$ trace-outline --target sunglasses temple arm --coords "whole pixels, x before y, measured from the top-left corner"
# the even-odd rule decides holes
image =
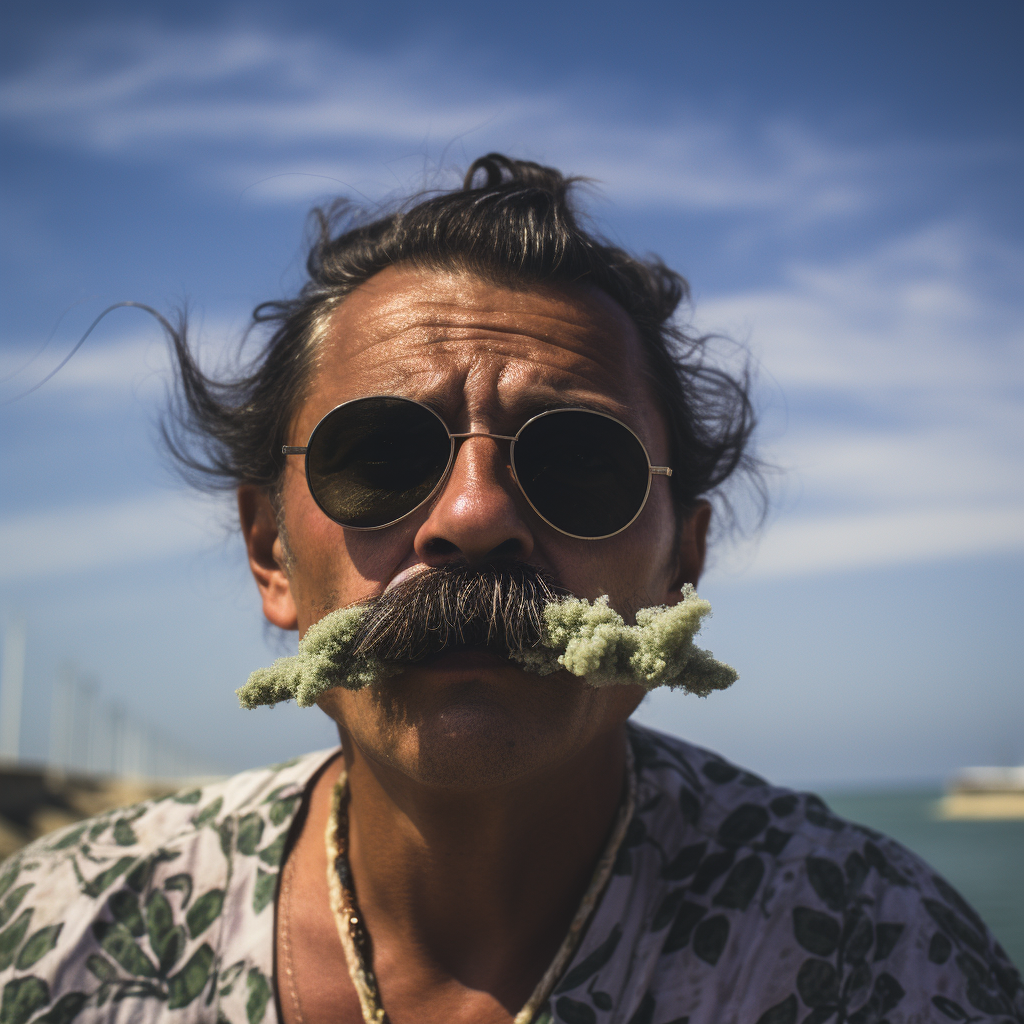
[[[670,467],[660,466],[650,466],[650,473],[653,475],[659,475],[667,477],[671,477],[673,475],[673,471]]]
[[[306,455],[309,449],[305,446],[293,446],[283,445],[281,450],[283,455]]]

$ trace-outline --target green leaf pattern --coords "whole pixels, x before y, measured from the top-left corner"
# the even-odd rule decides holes
[[[710,753],[651,731],[629,727],[638,776],[637,808],[617,857],[611,879],[577,950],[533,1024],[714,1024],[728,1020],[761,1024],[873,1024],[926,1021],[1024,1022],[1024,995],[1019,976],[969,905],[925,864],[890,840],[837,818],[818,797],[779,789]],[[328,755],[320,753],[79,824],[38,842],[0,867],[0,1024],[70,1024],[127,1018],[140,1024],[277,1024],[273,987],[274,899],[289,832],[305,789]]]
[[[224,782],[108,814],[47,837],[0,866],[0,1024],[65,1024],[130,1016],[133,1021],[219,1021],[225,1024],[276,1024],[271,978],[273,977],[273,899],[288,832],[309,779],[324,761],[321,753],[281,768],[246,773]],[[33,901],[36,888],[47,895]]]

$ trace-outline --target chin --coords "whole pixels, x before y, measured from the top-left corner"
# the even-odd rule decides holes
[[[414,776],[421,784],[463,792],[470,792],[510,784],[525,778],[542,766],[557,749],[558,739],[546,730],[532,727],[534,723],[509,715],[504,709],[482,702],[460,702],[422,719],[411,728],[404,747],[407,755],[406,773]]]

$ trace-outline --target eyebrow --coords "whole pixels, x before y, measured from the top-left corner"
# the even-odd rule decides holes
[[[609,399],[604,402],[585,397],[577,398],[563,395],[553,396],[549,400],[539,396],[523,404],[528,418],[553,409],[564,408],[577,408],[613,416],[620,418],[628,411],[623,403]]]

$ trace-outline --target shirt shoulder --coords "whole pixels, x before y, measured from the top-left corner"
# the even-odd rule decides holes
[[[713,753],[651,730],[630,726],[630,737],[638,772],[637,814],[620,857],[619,871],[633,870],[642,880],[646,930],[657,943],[658,974],[664,994],[716,984],[723,997],[710,1019],[729,1020],[725,1005],[734,1007],[737,1020],[781,1024],[790,1021],[848,1019],[854,1024],[922,1020],[1024,1020],[1024,996],[1020,976],[977,914],[952,886],[919,857],[890,838],[833,814],[818,796],[777,787]],[[706,1019],[699,1011],[690,1024]]]
[[[277,766],[243,772],[226,780],[103,814],[37,840],[0,866],[0,1015],[6,1024],[83,1024],[88,1020],[219,1019],[254,1024],[273,1017],[272,991],[273,905],[279,867],[291,825],[310,779],[334,752],[322,751]]]

